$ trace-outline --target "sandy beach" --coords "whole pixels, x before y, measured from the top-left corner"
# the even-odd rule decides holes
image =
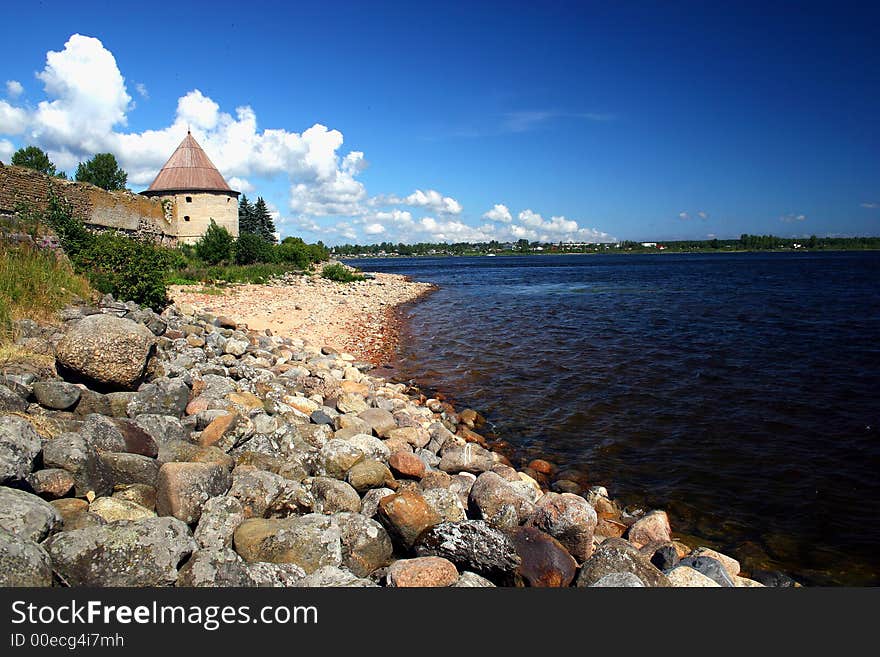
[[[175,303],[192,306],[196,310],[229,317],[257,331],[270,329],[273,334],[298,338],[315,345],[331,347],[377,365],[387,363],[396,346],[399,324],[395,309],[403,304],[411,302],[436,289],[432,284],[411,281],[401,275],[378,273],[375,278],[361,282],[339,283],[313,275],[292,274],[268,285],[246,284],[211,289],[207,294],[203,286],[172,286],[168,292]]]

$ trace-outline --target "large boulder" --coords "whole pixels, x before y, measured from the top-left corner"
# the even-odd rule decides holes
[[[427,502],[421,494],[412,490],[405,490],[398,493],[384,497],[379,501],[377,514],[380,520],[397,543],[407,549],[411,548],[418,537],[423,531],[441,522],[441,517]]]
[[[50,533],[60,528],[62,517],[54,506],[37,496],[21,490],[4,487],[0,487],[0,528],[17,535],[36,542],[43,540]]]
[[[637,577],[646,587],[670,587],[669,579],[651,563],[648,557],[642,554],[633,545],[622,539],[612,538],[605,540],[582,566],[577,578],[576,585],[581,588],[591,586],[607,575],[614,573],[629,573]]]
[[[251,466],[238,466],[232,473],[232,484],[228,495],[241,501],[245,518],[260,518],[271,514],[286,515],[306,513],[314,509],[314,499],[309,491],[299,482],[287,479],[277,474],[257,469]]]
[[[121,485],[142,484],[150,486],[157,486],[160,465],[155,459],[136,454],[108,452],[98,454],[106,473],[114,486]]]
[[[309,514],[304,516],[281,519],[262,519],[252,518],[244,521],[234,532],[234,549],[248,562],[293,563],[299,565],[308,575],[324,565],[339,566],[342,562],[341,535],[339,525],[333,517],[320,514]]]
[[[439,556],[447,559],[457,565],[460,569],[474,572],[492,579],[508,579],[521,563],[514,544],[504,533],[489,526],[483,521],[468,520],[463,522],[443,522],[429,529],[420,536],[414,546],[415,553],[420,556]]]
[[[247,565],[236,552],[227,548],[209,548],[195,551],[185,565],[180,569],[176,583],[178,587],[249,587],[255,584]]]
[[[535,508],[533,503],[523,495],[501,476],[493,472],[484,472],[475,481],[470,491],[469,502],[481,519],[485,520],[490,525],[500,528],[512,528],[521,524],[527,519],[532,516]]]
[[[152,332],[144,326],[130,320],[107,314],[98,314],[85,317],[72,325],[59,342],[56,349],[56,360],[62,371],[67,370],[77,376],[112,388],[135,389],[144,376],[149,359],[155,349],[156,339]]]
[[[65,433],[46,442],[43,448],[43,461],[45,466],[49,468],[60,468],[68,471],[73,475],[75,483],[75,496],[84,497],[91,491],[98,496],[111,494],[113,482],[98,454],[79,433]]]
[[[164,586],[174,584],[178,576],[178,565],[198,547],[188,527],[177,518],[164,517],[130,521],[123,521],[64,532],[51,537],[44,545],[52,560],[53,568],[61,581],[70,586],[136,586],[141,587]]]
[[[31,425],[23,419],[15,416],[0,416],[0,484],[22,480],[32,472],[35,460],[40,452],[41,446],[40,438]]]
[[[569,493],[560,494],[551,492],[541,497],[537,502],[535,511],[528,521],[528,526],[534,527],[548,534],[558,540],[574,558],[581,562],[585,561],[592,554],[593,535],[598,519],[596,512],[583,497]]]
[[[441,557],[429,556],[395,561],[389,568],[387,578],[389,586],[396,587],[446,587],[451,586],[457,582],[459,578],[458,570],[452,562]]]
[[[358,513],[361,509],[361,500],[356,490],[348,483],[328,477],[317,477],[306,481],[310,482],[310,489],[315,501],[314,512],[329,514],[344,511]]]
[[[333,515],[340,527],[341,537],[343,565],[356,575],[360,577],[365,577],[377,569],[390,563],[393,551],[392,542],[385,529],[377,522],[358,513],[343,512]]]
[[[5,385],[0,384],[0,412],[24,412],[27,408],[28,404],[24,396],[20,395]]]
[[[577,572],[577,563],[560,542],[551,536],[533,527],[519,527],[509,534],[522,561],[516,573],[533,587],[568,587]]]
[[[644,516],[634,523],[629,529],[627,533],[627,540],[638,548],[641,548],[652,543],[664,543],[672,540],[670,523],[667,514],[661,510],[654,510]]]
[[[243,505],[238,499],[227,495],[211,498],[204,504],[198,525],[195,530],[194,537],[202,548],[227,548],[232,546],[233,532],[246,518]]]
[[[33,393],[38,403],[46,408],[58,410],[67,410],[77,404],[81,396],[81,389],[73,384],[61,381],[41,381],[33,384]]]
[[[43,548],[31,540],[4,529],[0,529],[0,587],[47,587],[52,585],[52,570],[49,556]]]
[[[156,507],[159,516],[173,516],[189,524],[197,522],[201,515],[204,504],[211,498],[225,494],[230,489],[230,473],[220,465],[208,463],[180,462],[172,462],[161,465],[158,478]]]

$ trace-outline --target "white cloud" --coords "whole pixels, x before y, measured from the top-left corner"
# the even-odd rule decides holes
[[[8,164],[10,162],[12,154],[16,151],[15,146],[9,141],[4,139],[0,139],[0,162],[4,162]]]
[[[4,101],[0,100],[0,134],[15,135],[22,134],[25,130],[28,124],[28,113],[23,109],[15,107]]]
[[[507,206],[503,204],[495,204],[492,209],[482,215],[483,218],[492,221],[503,223],[512,223],[512,216]]]
[[[15,80],[7,80],[5,84],[6,84],[6,92],[8,97],[14,99],[18,97],[22,94],[24,90],[22,85],[19,81]]]
[[[698,217],[703,220],[707,220],[709,217],[709,213],[708,213],[704,211],[698,211],[697,214]]]
[[[382,224],[377,222],[367,224],[364,228],[364,233],[368,235],[377,235],[385,232],[385,228]]]
[[[861,208],[875,209],[880,208],[880,203],[872,202],[865,202],[860,204]]]
[[[402,198],[395,195],[380,195],[370,199],[370,206],[377,206],[402,205],[413,207],[417,207],[440,214],[459,215],[463,209],[462,205],[455,199],[449,196],[445,196],[437,190],[429,189],[425,190],[417,189],[411,194]]]
[[[802,214],[789,213],[780,217],[780,221],[785,222],[801,222],[807,219],[806,215]]]
[[[228,179],[227,182],[232,189],[246,194],[254,192],[255,188],[247,179],[234,176]]]
[[[144,83],[139,82],[135,84],[135,89],[139,96],[145,99],[149,99],[149,93],[147,88]]]
[[[678,215],[680,219],[685,220],[689,220],[691,217],[689,213],[685,211],[681,211]]]

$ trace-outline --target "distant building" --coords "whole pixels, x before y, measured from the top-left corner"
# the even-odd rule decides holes
[[[641,246],[648,248],[652,248],[657,247],[657,243],[655,242],[643,242],[642,241]]]
[[[212,218],[218,226],[225,227],[233,236],[238,236],[238,191],[232,190],[204,151],[189,132],[162,168],[148,189],[140,193],[144,196],[161,199],[165,208],[165,218],[170,225],[165,229],[168,233],[177,237],[180,243],[193,243],[199,240],[209,226]]]

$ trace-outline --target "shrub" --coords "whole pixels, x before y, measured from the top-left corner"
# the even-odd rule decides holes
[[[274,247],[275,249],[277,258],[282,262],[288,263],[300,269],[307,269],[311,262],[307,245],[301,240],[297,241],[286,238],[282,243]]]
[[[339,262],[325,267],[322,272],[322,277],[333,281],[346,283],[365,280],[365,277],[357,273],[351,271]]]
[[[212,218],[210,224],[204,235],[195,245],[195,252],[199,259],[209,264],[218,264],[225,261],[231,261],[233,254],[234,238],[230,232],[224,227],[217,226]]]
[[[273,262],[275,255],[273,245],[268,242],[261,237],[255,234],[245,232],[241,233],[235,244],[235,263],[239,265],[247,265],[255,263],[264,263]]]

